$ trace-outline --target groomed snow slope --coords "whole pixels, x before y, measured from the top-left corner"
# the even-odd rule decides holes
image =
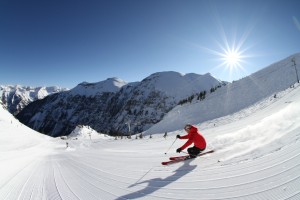
[[[161,166],[161,161],[168,160],[169,156],[179,155],[174,151],[185,141],[177,140],[166,156],[165,153],[173,142],[176,134],[183,134],[182,129],[168,134],[165,140],[161,134],[156,134],[151,138],[124,140],[83,138],[76,140],[68,140],[70,148],[66,148],[65,141],[58,139],[41,141],[39,137],[34,137],[25,130],[15,125],[8,120],[1,119],[5,111],[1,110],[0,148],[0,199],[39,199],[51,199],[80,200],[99,199],[109,200],[134,199],[212,199],[247,199],[251,200],[264,199],[300,199],[300,86],[279,93],[277,98],[269,97],[247,109],[234,114],[197,125],[207,140],[209,148],[217,149],[216,153],[168,166]],[[13,141],[16,137],[21,137],[23,142],[19,138],[17,144]],[[23,138],[23,134],[29,135]]]

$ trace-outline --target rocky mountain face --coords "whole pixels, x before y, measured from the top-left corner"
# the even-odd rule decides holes
[[[190,74],[185,75],[175,72],[159,72],[151,75],[140,82],[128,83],[116,78],[112,78],[96,83],[82,83],[71,90],[51,95],[41,100],[36,101],[30,104],[21,111],[17,116],[20,121],[30,127],[38,131],[51,136],[58,136],[67,135],[71,133],[77,125],[87,125],[99,132],[113,135],[122,134],[127,135],[137,133],[146,130],[161,120],[171,109],[177,105],[180,100],[186,98],[192,94],[199,93],[204,90],[208,91],[212,88],[222,83],[209,74],[202,75]]]
[[[34,87],[15,85],[17,86],[13,86],[7,85],[9,86],[0,86],[0,100],[2,104],[8,111],[14,115],[18,114],[22,109],[30,103],[36,100],[41,99],[51,94],[57,93],[62,91],[66,91],[68,89],[54,86],[52,87]]]

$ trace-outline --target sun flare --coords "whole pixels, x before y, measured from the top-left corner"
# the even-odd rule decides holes
[[[199,46],[206,52],[215,56],[212,60],[216,61],[216,65],[212,69],[211,71],[224,79],[231,81],[239,79],[249,74],[245,67],[249,64],[248,59],[254,56],[249,54],[250,50],[255,44],[250,44],[247,40],[251,32],[251,29],[246,29],[244,33],[238,33],[237,29],[234,34],[230,34],[231,38],[229,38],[220,22],[220,38],[213,38],[213,43],[209,43],[212,48],[210,48],[203,46]]]
[[[225,65],[230,68],[234,68],[238,66],[240,66],[242,60],[241,59],[241,53],[234,49],[233,50],[229,50],[225,51],[222,55],[222,60],[223,60]]]
[[[207,48],[205,48],[206,51],[212,54],[217,56],[216,59],[217,61],[221,61],[217,66],[212,69],[218,72],[215,73],[217,74],[221,74],[219,75],[225,77],[229,80],[232,80],[237,79],[247,74],[247,71],[245,70],[246,58],[249,58],[249,55],[244,53],[250,48],[243,48],[243,42],[229,44],[227,38],[223,44],[217,42],[218,46],[219,46],[219,50],[214,50]]]

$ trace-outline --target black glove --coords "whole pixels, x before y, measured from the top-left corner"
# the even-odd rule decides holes
[[[181,151],[181,148],[179,148],[175,151],[178,153],[182,152]]]
[[[180,135],[175,136],[179,139],[180,139]]]

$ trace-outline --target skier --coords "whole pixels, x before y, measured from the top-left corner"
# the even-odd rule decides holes
[[[167,133],[166,131],[163,137],[166,139],[167,135]]]
[[[194,158],[203,151],[204,151],[206,147],[206,143],[205,139],[201,134],[196,127],[190,124],[186,124],[188,125],[185,125],[184,129],[188,134],[184,136],[177,135],[176,137],[179,139],[188,139],[188,141],[181,147],[176,150],[177,153],[179,153],[183,150],[189,146],[194,143],[194,146],[190,148],[187,149],[187,150],[189,154],[190,158]]]

